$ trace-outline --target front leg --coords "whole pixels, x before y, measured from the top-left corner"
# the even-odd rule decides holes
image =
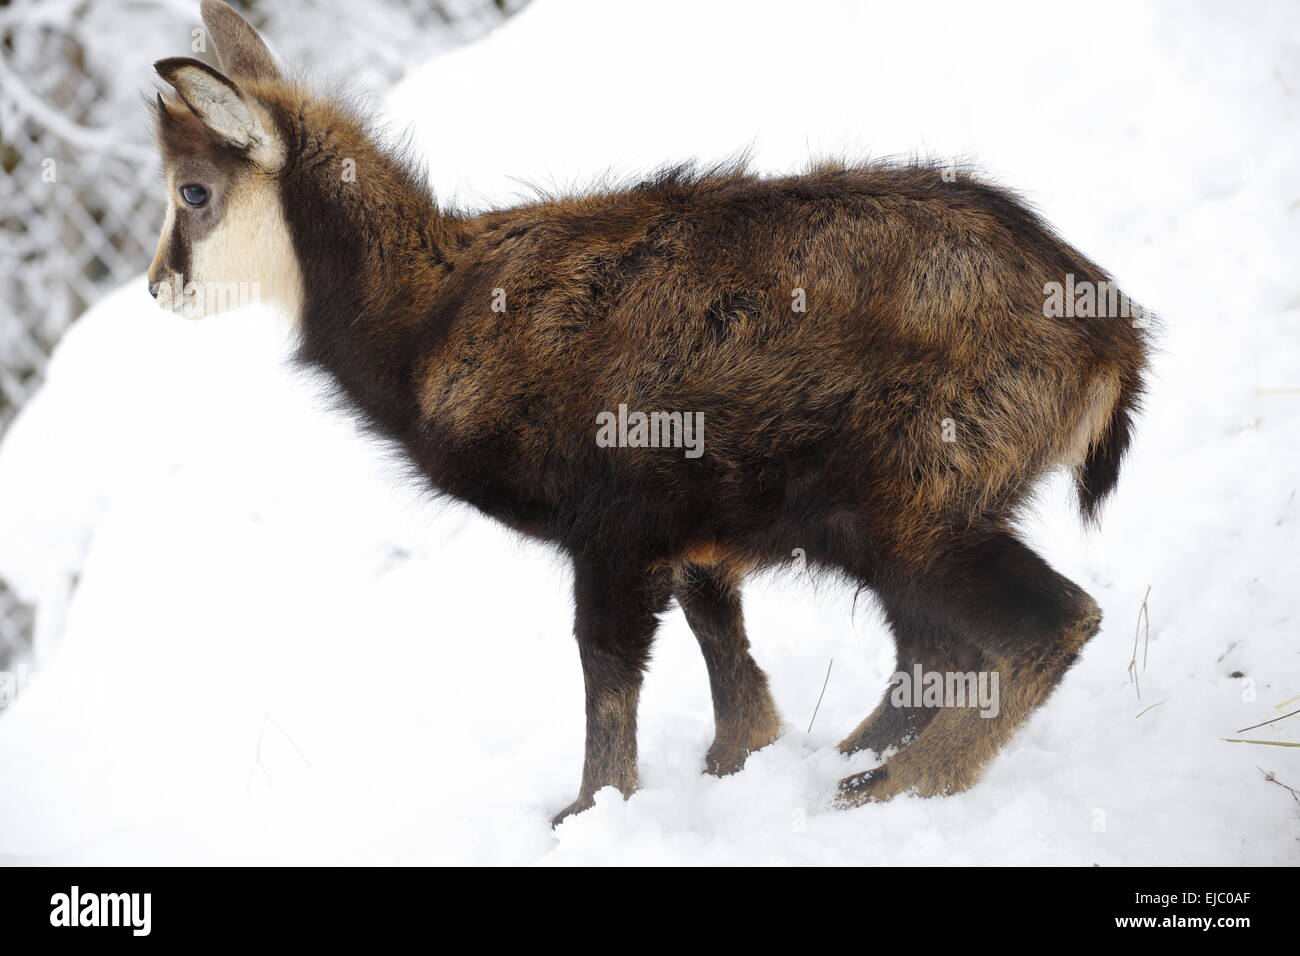
[[[715,738],[706,755],[706,770],[717,775],[732,774],[743,768],[749,754],[771,743],[780,732],[780,718],[768,686],[767,678],[751,655],[743,621],[740,592],[734,581],[720,571],[694,565],[686,567],[676,589],[677,599],[699,644],[707,667],[712,694],[715,722]]]
[[[579,797],[552,820],[553,825],[592,806],[595,792],[606,786],[614,786],[627,798],[637,789],[637,708],[644,670],[658,622],[657,614],[666,609],[669,593],[666,584],[641,566],[621,570],[604,561],[575,558],[575,631],[583,670],[586,701],[586,749]]]

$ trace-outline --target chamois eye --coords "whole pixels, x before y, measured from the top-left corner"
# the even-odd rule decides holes
[[[196,184],[186,184],[180,187],[180,193],[184,201],[189,205],[195,207],[201,207],[208,201],[209,195],[208,191],[204,186]]]

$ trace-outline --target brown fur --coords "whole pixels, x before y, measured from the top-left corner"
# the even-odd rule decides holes
[[[226,177],[274,176],[301,274],[303,358],[333,374],[343,397],[372,427],[397,444],[432,487],[565,551],[574,558],[576,627],[587,692],[587,756],[579,798],[565,813],[587,807],[599,786],[636,787],[636,699],[658,616],[676,596],[701,644],[713,689],[717,736],[706,761],[713,772],[733,772],[780,727],[765,677],[749,655],[737,587],[743,573],[784,563],[800,547],[813,565],[878,593],[898,640],[900,667],[998,667],[1007,698],[996,720],[954,708],[907,714],[885,702],[841,747],[881,751],[907,743],[875,776],[844,780],[844,801],[961,790],[1056,684],[1099,620],[1095,603],[1016,541],[1010,530],[1038,478],[1057,465],[1075,469],[1083,512],[1090,517],[1115,483],[1146,366],[1144,333],[1125,318],[1057,319],[1043,316],[1047,282],[1108,282],[1106,273],[1060,239],[1013,195],[962,172],[955,182],[928,164],[820,165],[803,174],[764,179],[735,166],[700,172],[677,167],[629,188],[604,189],[468,216],[437,207],[418,168],[384,148],[348,109],[282,80],[252,31],[223,13],[208,21],[233,85],[271,126],[254,157],[169,100],[159,130],[167,163],[214,162]],[[706,453],[694,460],[671,448],[604,448],[595,443],[597,414],[628,409],[704,413]],[[159,67],[183,91],[186,60]],[[355,182],[339,174],[354,162]]]

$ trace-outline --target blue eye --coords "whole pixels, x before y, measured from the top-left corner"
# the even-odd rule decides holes
[[[180,193],[183,199],[188,205],[196,207],[202,206],[208,201],[209,195],[208,190],[203,186],[196,184],[185,184],[180,189]]]

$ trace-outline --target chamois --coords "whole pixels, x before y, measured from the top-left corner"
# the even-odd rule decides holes
[[[434,492],[450,496],[572,557],[576,636],[586,692],[586,752],[578,798],[554,819],[585,809],[606,785],[630,795],[637,786],[636,725],[639,692],[658,618],[676,598],[701,646],[712,690],[716,736],[705,758],[710,773],[733,773],[781,730],[766,676],[751,657],[742,615],[741,578],[806,554],[807,564],[876,594],[895,638],[899,673],[993,671],[1001,680],[995,714],[955,705],[910,707],[887,695],[839,748],[889,756],[878,768],[840,780],[836,803],[851,806],[904,793],[949,794],[971,787],[988,761],[1054,689],[1101,621],[1097,603],[1016,538],[1013,527],[1039,477],[1057,466],[1073,470],[1082,516],[1092,521],[1115,485],[1143,388],[1148,332],[1128,318],[1053,314],[1048,288],[1109,288],[1112,280],[1005,189],[925,163],[824,164],[798,176],[760,177],[735,164],[703,171],[676,166],[632,187],[538,201],[470,216],[437,205],[417,164],[385,147],[353,110],[287,80],[252,26],[220,0],[201,2],[221,71],[190,58],[161,59],[155,69],[170,87],[153,108],[171,203],[148,278],[154,295],[216,283],[251,283],[297,318],[303,362],[327,371],[354,412],[404,454]],[[203,304],[168,295],[170,307],[203,313]],[[694,446],[679,448],[685,426],[694,426]]]

